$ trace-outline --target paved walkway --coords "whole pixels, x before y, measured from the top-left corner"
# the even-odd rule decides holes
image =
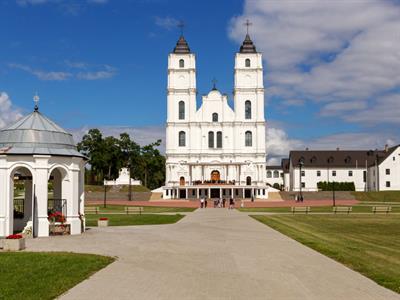
[[[94,253],[118,256],[118,260],[69,291],[60,299],[247,299],[333,299],[381,300],[400,299],[399,295],[379,286],[370,280],[334,261],[302,245],[237,211],[229,211],[225,209],[205,209],[195,211],[176,224],[165,225],[97,228],[88,231],[85,235],[79,236],[44,238],[28,241],[28,250],[72,251]]]

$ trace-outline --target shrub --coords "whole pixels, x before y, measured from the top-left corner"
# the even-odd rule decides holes
[[[333,188],[338,191],[355,191],[355,187],[354,182],[328,182],[324,181],[322,182],[318,182],[317,185],[318,189],[324,191],[331,191],[334,189]]]

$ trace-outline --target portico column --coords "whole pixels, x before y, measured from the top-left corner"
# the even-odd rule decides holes
[[[234,196],[234,192],[233,194],[234,190],[232,187],[231,192],[231,198],[235,197]]]
[[[199,193],[200,189],[196,187],[196,191],[197,199],[199,199],[200,198]]]
[[[242,188],[242,198],[245,199],[245,188]]]
[[[189,165],[189,185],[192,185],[192,165]]]
[[[211,198],[211,188],[208,188],[208,193],[207,197],[210,198]]]
[[[80,195],[79,186],[80,182],[79,169],[79,162],[73,158],[73,168],[70,173],[71,177],[69,182],[63,182],[63,198],[67,200],[67,206],[68,210],[67,212],[68,220],[70,224],[71,228],[71,235],[76,234],[81,234],[81,222],[79,218],[79,209]],[[70,198],[64,198],[64,191],[65,190],[64,186],[69,188],[69,197]]]
[[[202,173],[201,177],[202,179],[202,183],[204,183],[204,165],[202,165],[201,168],[202,168],[201,173],[202,171],[201,175]]]
[[[188,188],[186,188],[185,191],[185,199],[188,199]]]
[[[239,180],[238,178],[239,184],[240,186],[241,177],[240,179],[241,175],[241,165],[239,165],[238,167],[239,171],[238,172],[238,176]]]

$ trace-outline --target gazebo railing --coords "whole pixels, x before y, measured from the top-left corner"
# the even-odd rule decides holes
[[[62,213],[66,218],[67,214],[67,200],[65,199],[48,199],[48,213],[49,215],[53,213],[58,212]]]

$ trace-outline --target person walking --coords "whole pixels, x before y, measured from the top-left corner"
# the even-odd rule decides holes
[[[234,199],[231,197],[229,201],[229,209],[233,209],[234,207]]]
[[[226,206],[226,198],[223,198],[223,208],[227,207]]]
[[[201,197],[200,202],[200,208],[203,208],[204,206],[204,197]]]
[[[207,204],[208,202],[206,197],[205,199],[205,203],[204,204],[205,208],[207,208]]]

